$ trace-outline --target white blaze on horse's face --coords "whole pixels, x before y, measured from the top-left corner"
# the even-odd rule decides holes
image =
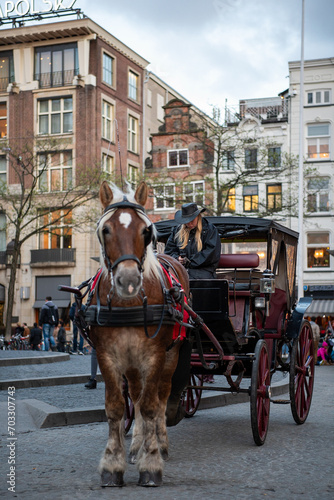
[[[119,217],[119,220],[122,225],[127,229],[129,226],[132,220],[132,218],[130,214],[128,213],[124,213],[122,212]]]

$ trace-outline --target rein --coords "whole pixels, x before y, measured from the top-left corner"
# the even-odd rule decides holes
[[[97,234],[101,247],[103,257],[107,264],[107,268],[111,278],[111,287],[107,297],[107,305],[102,307],[100,298],[99,287],[102,274],[102,269],[92,278],[82,283],[78,288],[64,287],[59,287],[60,289],[74,293],[77,308],[74,320],[80,332],[90,345],[94,347],[89,335],[91,326],[111,327],[124,326],[143,326],[147,339],[155,339],[163,324],[179,325],[177,336],[167,348],[168,351],[181,340],[182,327],[187,328],[194,328],[184,321],[185,313],[185,295],[177,278],[177,272],[167,259],[160,257],[160,264],[161,268],[160,279],[163,296],[163,304],[149,305],[143,287],[141,291],[142,306],[128,307],[116,307],[111,305],[114,294],[114,286],[113,271],[122,261],[132,260],[137,263],[139,271],[143,276],[143,265],[146,255],[147,246],[151,243],[154,233],[152,223],[147,216],[143,207],[132,202],[124,195],[122,201],[110,205],[106,207],[97,225]],[[141,260],[133,254],[126,254],[119,257],[112,264],[105,250],[104,240],[102,232],[103,224],[119,208],[133,208],[147,224],[147,233],[145,237],[145,251]],[[151,336],[148,331],[148,327],[157,324],[155,331]],[[95,293],[96,295],[96,306],[90,304]],[[168,290],[164,283],[164,276],[171,286]],[[88,294],[86,305],[82,304],[83,298]],[[173,274],[168,273],[168,268],[172,269]],[[85,293],[81,293],[82,288],[86,288]]]
[[[163,324],[172,325],[179,324],[179,332],[177,337],[165,350],[169,350],[177,344],[181,339],[181,328],[193,328],[193,325],[183,321],[185,297],[180,285],[167,289],[163,284],[164,304],[147,305],[147,297],[143,295],[143,306],[136,306],[127,308],[123,307],[112,307],[111,304],[112,297],[108,296],[107,300],[109,305],[101,307],[99,291],[99,285],[102,274],[101,268],[96,275],[90,279],[85,281],[77,287],[59,286],[59,290],[73,293],[75,297],[76,307],[74,322],[77,326],[81,334],[94,349],[94,345],[89,336],[91,326],[117,327],[126,326],[144,326],[146,338],[154,339],[158,334]],[[159,324],[154,334],[148,335],[147,327],[157,324]],[[95,293],[97,305],[91,305],[91,301]],[[82,304],[83,300],[88,295],[87,301],[85,305]],[[177,307],[178,303],[181,307],[178,311]],[[80,291],[86,289],[83,293]]]

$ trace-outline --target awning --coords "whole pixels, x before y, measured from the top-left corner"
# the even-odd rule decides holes
[[[330,299],[326,300],[318,299],[313,299],[312,302],[305,312],[304,316],[305,315],[330,315],[334,316],[334,299],[330,300]]]
[[[70,304],[70,302],[67,298],[67,300],[52,300],[53,303],[59,308],[67,308]],[[38,300],[34,302],[33,308],[40,308],[45,304],[45,300]]]

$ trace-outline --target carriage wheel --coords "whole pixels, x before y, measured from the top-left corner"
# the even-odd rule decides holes
[[[129,431],[131,427],[132,423],[134,419],[134,405],[128,391],[127,383],[128,382],[124,381],[123,386],[123,395],[125,403],[124,422],[124,431],[126,435]]]
[[[270,369],[267,343],[263,340],[259,340],[256,345],[255,352],[255,358],[252,365],[251,390],[250,398],[251,418],[251,423],[254,441],[259,446],[263,445],[265,441],[268,429],[270,408]]]
[[[311,327],[308,321],[303,321],[298,338],[293,341],[290,359],[290,371],[289,388],[292,414],[294,419],[297,424],[303,424],[308,416],[313,392],[314,378],[314,369],[315,363],[313,349],[313,337]]]
[[[201,398],[202,393],[202,389],[188,387],[185,394],[182,404],[185,410],[185,417],[188,418],[192,417],[196,412],[198,408]],[[197,375],[191,374],[189,384],[189,386],[203,386],[203,375]]]

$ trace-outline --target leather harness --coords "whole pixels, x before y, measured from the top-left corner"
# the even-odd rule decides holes
[[[191,324],[183,322],[184,314],[185,294],[177,278],[177,272],[167,259],[159,258],[160,263],[163,273],[167,274],[172,287],[168,289],[164,286],[163,278],[161,276],[161,283],[164,299],[163,304],[153,305],[147,304],[147,298],[142,288],[141,295],[143,305],[132,307],[112,307],[113,289],[113,277],[110,291],[107,296],[107,307],[100,304],[99,285],[102,274],[102,269],[92,278],[82,283],[76,288],[61,286],[59,288],[74,294],[77,307],[74,320],[81,334],[90,345],[94,347],[89,335],[91,326],[120,327],[143,326],[147,338],[154,339],[158,334],[163,324],[174,325],[179,323],[179,333],[167,350],[175,346],[181,339],[181,327],[194,328]],[[101,239],[99,231],[99,225],[108,213],[119,208],[131,208],[140,212],[149,223],[149,237],[145,239],[145,249],[153,238],[153,227],[147,216],[143,207],[131,202],[124,196],[122,201],[108,206],[98,222],[98,228],[97,232],[103,255],[108,267],[108,272],[112,276],[114,268],[121,262],[127,260],[134,260],[142,274],[142,265],[145,258],[146,250],[140,262],[136,256],[131,254],[122,256],[112,263],[105,252],[104,243]],[[158,325],[154,334],[149,335],[147,328],[152,325]],[[94,294],[96,294],[96,305],[90,305]],[[82,303],[85,296],[88,295],[86,305]],[[174,276],[169,272],[168,268],[172,269]]]

